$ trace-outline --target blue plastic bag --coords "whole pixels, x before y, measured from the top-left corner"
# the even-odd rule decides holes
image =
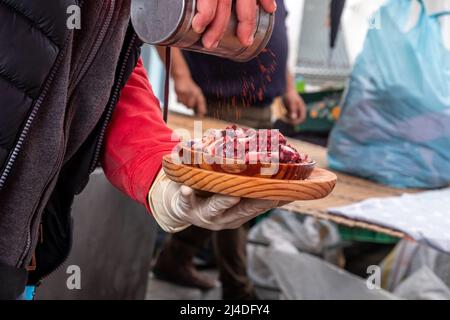
[[[331,168],[377,181],[391,186],[405,188],[436,188],[446,186],[450,183],[450,52],[445,48],[437,15],[428,16],[422,3],[422,8],[418,23],[410,31],[405,31],[405,26],[408,22],[412,0],[392,0],[380,9],[380,28],[369,30],[363,51],[356,61],[342,109],[342,115],[332,132],[329,147],[329,164]]]

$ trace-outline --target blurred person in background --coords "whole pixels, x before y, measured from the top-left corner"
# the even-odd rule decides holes
[[[294,126],[303,122],[306,116],[306,107],[295,86],[294,79],[287,66],[288,52],[288,42],[286,22],[287,11],[283,0],[277,0],[277,9],[273,34],[266,48],[257,58],[245,63],[234,62],[230,60],[173,48],[172,74],[178,101],[194,111],[200,118],[206,115],[228,122],[241,124],[256,129],[271,129],[272,108],[282,106],[286,108],[289,120]],[[247,276],[246,246],[247,238],[247,227],[244,226],[236,230],[227,230],[215,232],[195,227],[190,228],[173,236],[167,241],[158,258],[153,271],[157,277],[180,285],[205,289],[210,289],[216,286],[216,281],[196,269],[193,262],[194,257],[212,237],[221,282],[223,298],[237,300],[256,298],[253,286]],[[160,56],[164,57],[163,52],[158,48]]]
[[[172,76],[178,101],[194,111],[200,117],[207,115],[221,120],[241,124],[249,127],[265,129],[271,128],[271,106],[283,104],[287,112],[289,120],[294,125],[302,123],[306,116],[306,107],[296,89],[294,76],[288,69],[287,63],[288,57],[288,40],[286,23],[287,11],[283,0],[277,0],[277,9],[273,34],[266,48],[258,57],[248,62],[242,63],[214,56],[177,49],[173,50],[173,61]]]

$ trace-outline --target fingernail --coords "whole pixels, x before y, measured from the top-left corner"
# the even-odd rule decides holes
[[[252,35],[248,38],[247,43],[247,45],[250,46],[253,44],[254,40],[254,35]]]
[[[204,40],[204,44],[203,42],[205,48],[208,49],[214,49],[218,47],[219,43],[219,41],[213,42],[209,40]]]
[[[206,41],[204,38],[203,43],[204,47],[207,49],[213,49],[213,47],[214,43],[211,41],[206,39]]]
[[[192,22],[192,27],[194,32],[200,34],[202,34],[204,32],[205,28],[199,26],[197,22],[197,17],[194,17],[193,21]]]
[[[193,25],[193,31],[198,34],[202,34],[204,32],[204,28],[202,28],[196,25]]]

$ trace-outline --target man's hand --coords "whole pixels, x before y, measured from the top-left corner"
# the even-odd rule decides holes
[[[190,188],[176,183],[168,179],[162,171],[158,176],[149,194],[148,200],[154,216],[156,220],[163,230],[172,233],[181,231],[192,225],[215,231],[227,229],[236,229],[250,220],[263,213],[273,208],[277,207],[280,203],[276,201],[249,199],[244,199],[217,194],[207,198],[200,197]]]
[[[203,117],[206,115],[207,111],[206,100],[201,89],[193,80],[190,76],[185,76],[181,77],[174,77],[174,82],[176,95],[179,102],[183,104],[190,109],[193,109],[198,116]]]
[[[288,70],[286,70],[286,91],[283,97],[283,101],[285,106],[287,110],[287,119],[289,123],[295,126],[305,121],[307,114],[307,109],[305,104],[302,98],[297,91],[295,83],[294,75]]]
[[[233,0],[197,0],[197,12],[193,20],[192,25],[193,29],[196,33],[203,34],[203,45],[208,49],[212,49],[217,47],[225,32],[229,22],[231,14]],[[258,6],[258,2],[263,9],[269,13],[274,13],[276,10],[276,0],[235,0],[237,13],[239,21],[237,31],[237,35],[239,39],[244,46],[251,46],[254,41],[254,35],[256,28],[256,21]]]
[[[287,110],[287,115],[289,122],[293,125],[297,125],[305,121],[307,113],[306,106],[302,98],[295,89],[292,89],[287,91],[283,99],[284,104]]]

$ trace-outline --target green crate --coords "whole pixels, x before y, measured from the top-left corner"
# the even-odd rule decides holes
[[[347,241],[354,241],[375,243],[382,244],[396,244],[399,240],[399,238],[393,237],[385,234],[367,230],[360,228],[353,228],[340,225],[339,224],[338,229],[342,240]]]
[[[330,132],[340,115],[340,104],[343,92],[343,89],[338,89],[334,90],[329,90],[312,93],[300,93],[307,106],[307,117],[304,123],[301,124],[294,128],[295,132],[315,132],[326,133]]]

